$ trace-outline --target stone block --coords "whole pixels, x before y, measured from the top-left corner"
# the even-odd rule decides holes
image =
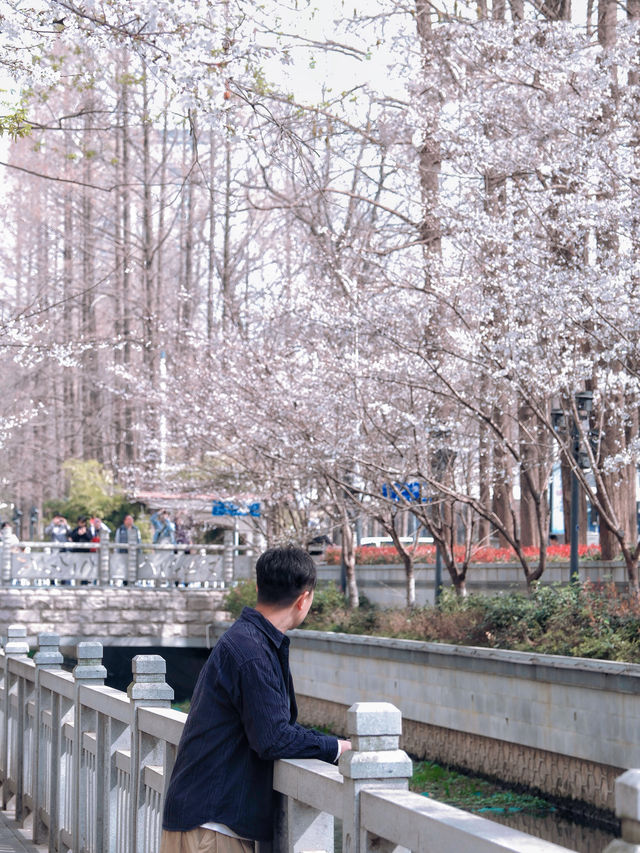
[[[343,753],[339,760],[339,768],[344,777],[356,780],[361,779],[397,779],[410,778],[412,774],[412,761],[403,750],[368,752],[357,752],[351,751]]]
[[[347,715],[347,724],[349,733],[355,735],[400,735],[402,731],[402,716],[400,710],[391,704],[384,702],[357,702],[349,708]]]
[[[616,779],[615,786],[615,793],[616,815],[621,819],[628,819],[640,822],[640,769],[630,769]]]
[[[352,749],[359,752],[389,751],[398,749],[399,741],[399,736],[395,735],[379,736],[371,736],[351,735]]]

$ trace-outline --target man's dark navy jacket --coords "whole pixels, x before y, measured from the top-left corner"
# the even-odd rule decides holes
[[[168,830],[187,831],[208,822],[223,823],[240,836],[263,841],[271,839],[274,813],[273,760],[283,758],[318,758],[333,763],[338,751],[337,739],[308,730],[296,723],[297,708],[289,665],[289,639],[256,610],[245,607],[240,617],[218,641],[198,679],[165,801],[163,827]]]

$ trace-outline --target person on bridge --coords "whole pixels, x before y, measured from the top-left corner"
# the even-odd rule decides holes
[[[350,743],[303,727],[297,723],[297,708],[289,664],[289,640],[284,634],[302,623],[312,604],[316,579],[315,563],[309,554],[297,547],[267,549],[256,563],[258,601],[255,609],[245,607],[241,615],[216,644],[198,679],[165,799],[160,853],[249,853],[255,849],[255,842],[272,840],[275,797],[273,790],[273,761],[282,758],[318,758],[333,764],[342,752],[351,748]]]
[[[141,537],[139,529],[135,524],[132,514],[127,514],[124,518],[122,524],[116,529],[115,540],[118,543],[129,544],[130,538],[134,540],[135,544],[139,545],[141,541]],[[120,553],[126,553],[128,549],[124,548],[118,549]]]
[[[160,510],[153,513],[149,519],[154,529],[152,544],[175,544],[176,540],[175,533],[176,528],[174,523],[170,517],[168,511],[164,510]]]

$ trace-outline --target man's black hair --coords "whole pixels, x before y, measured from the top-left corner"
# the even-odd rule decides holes
[[[273,604],[285,607],[293,603],[300,594],[307,590],[313,590],[316,585],[317,576],[315,563],[310,555],[305,551],[296,547],[290,546],[269,549],[260,556],[256,564],[256,572],[259,603]]]

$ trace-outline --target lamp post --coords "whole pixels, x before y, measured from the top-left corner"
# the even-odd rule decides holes
[[[12,518],[14,529],[18,539],[22,539],[21,532],[21,521],[23,513],[18,507],[14,507]]]
[[[38,518],[39,512],[37,506],[32,506],[30,513],[30,531],[29,535],[31,541],[35,540],[37,531]]]
[[[581,435],[578,423],[572,413],[566,414],[563,409],[553,408],[551,412],[552,423],[555,431],[559,433],[567,433],[571,443],[571,455],[574,463],[571,468],[570,527],[570,583],[575,584],[579,583],[579,556],[578,552],[579,536],[579,501],[580,495],[577,468],[589,468],[589,455],[581,450]],[[589,391],[580,391],[575,394],[575,400],[577,413],[580,420],[588,417],[593,405],[593,393]]]

